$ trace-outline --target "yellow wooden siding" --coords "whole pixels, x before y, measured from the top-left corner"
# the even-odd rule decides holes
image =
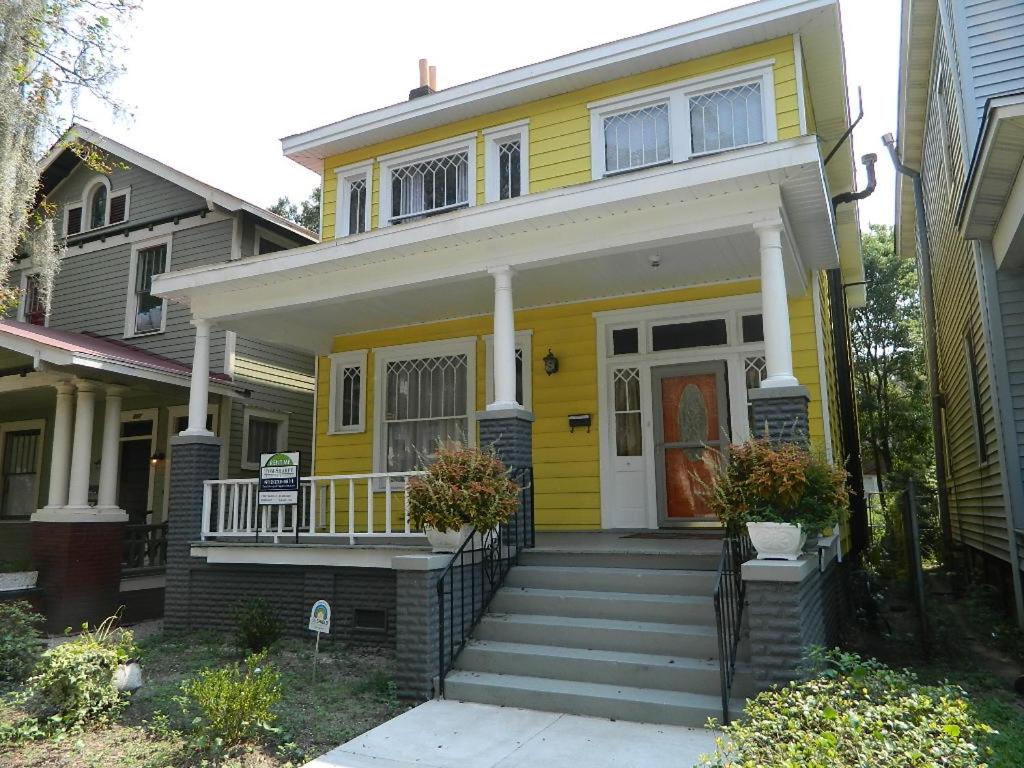
[[[952,89],[941,95],[934,90],[935,78],[933,74],[925,127],[923,176],[936,312],[939,382],[945,404],[945,430],[949,472],[949,506],[954,537],[961,542],[1005,560],[1009,559],[1005,504],[1002,492],[1001,462],[996,435],[998,416],[992,406],[991,380],[985,342],[973,244],[963,239],[956,223],[957,198],[953,191],[963,188],[965,176],[965,148],[959,125],[956,98]],[[983,417],[982,438],[987,446],[988,460],[979,462],[964,337],[970,335],[978,359],[979,391]],[[934,54],[949,70],[948,59],[940,38]]]
[[[791,37],[784,37],[616,80],[542,100],[527,103],[498,112],[460,121],[426,131],[330,157],[324,163],[323,184],[323,240],[334,239],[337,168],[518,120],[529,119],[530,192],[538,192],[591,181],[590,134],[590,116],[587,103],[769,59],[774,61],[774,79],[778,139],[794,138],[800,134],[793,41]],[[483,203],[483,143],[477,135],[477,203]],[[379,220],[379,165],[375,162],[371,226],[377,227]]]
[[[532,331],[532,409],[536,418],[533,431],[537,526],[544,528],[587,529],[600,528],[600,480],[596,322],[592,314],[596,312],[759,292],[757,281],[688,288],[660,293],[521,310],[516,313],[516,329]],[[476,409],[485,408],[485,348],[482,336],[492,333],[492,318],[488,315],[336,337],[333,352],[369,349],[366,392],[367,430],[359,434],[327,435],[327,426],[330,392],[330,360],[320,359],[317,402],[316,473],[320,475],[370,472],[373,467],[374,381],[374,348],[476,336]],[[823,433],[812,299],[810,295],[790,301],[795,374],[811,393],[810,422],[811,439],[821,442]],[[594,428],[570,433],[565,424],[569,413],[594,413]],[[556,376],[545,375],[542,360],[550,347],[559,358],[560,368]]]

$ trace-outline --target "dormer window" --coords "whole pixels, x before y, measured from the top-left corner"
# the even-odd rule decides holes
[[[772,62],[763,62],[713,75],[679,82],[620,97],[591,103],[591,132],[592,174],[595,179],[663,164],[684,162],[696,157],[776,140],[775,106]]]
[[[335,236],[340,237],[362,233],[370,230],[370,214],[372,195],[372,163],[367,163],[357,166],[348,166],[336,170],[338,182],[336,217],[335,226]]]
[[[98,228],[106,225],[107,219],[107,187],[101,184],[95,187],[91,197],[89,208],[90,214],[89,218],[90,224],[90,229]]]
[[[106,176],[99,176],[90,184],[86,186],[84,196],[81,200],[68,203],[65,207],[64,235],[68,237],[87,231],[127,221],[130,195],[130,189],[112,190]]]
[[[381,193],[380,210],[385,224],[397,224],[466,207],[475,204],[476,161],[476,142],[475,135],[419,149],[413,152],[389,156],[381,160]]]

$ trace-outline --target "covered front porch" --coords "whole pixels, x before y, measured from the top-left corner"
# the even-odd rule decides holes
[[[842,268],[817,146],[812,139],[798,139],[640,172],[423,219],[301,249],[157,277],[154,289],[173,300],[189,302],[198,327],[217,326],[314,352],[319,356],[314,476],[333,497],[326,515],[322,489],[310,494],[295,513],[350,544],[353,525],[361,540],[404,532],[401,518],[376,514],[370,531],[364,511],[371,501],[379,511],[389,498],[366,490],[370,476],[415,471],[417,457],[442,438],[487,446],[499,434],[520,440],[512,466],[533,466],[538,529],[655,528],[716,523],[702,511],[691,477],[694,470],[710,472],[703,448],[743,439],[767,423],[795,425],[828,450],[831,436],[825,387],[820,270]],[[699,427],[685,434],[680,419],[685,392]],[[200,407],[188,431],[203,432]],[[198,404],[206,402],[201,384],[192,388]]]

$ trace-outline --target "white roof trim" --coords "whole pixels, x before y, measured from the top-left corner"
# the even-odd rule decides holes
[[[39,163],[40,173],[49,167],[66,149],[65,140],[70,137],[78,138],[120,157],[130,164],[141,168],[165,179],[205,199],[210,206],[216,206],[231,212],[245,211],[265,221],[285,229],[311,242],[317,242],[319,238],[312,232],[287,219],[207,184],[80,124],[73,124]]]
[[[1024,94],[1017,93],[991,99],[987,105],[983,132],[974,157],[961,212],[961,227],[966,239],[991,239],[999,222],[1024,158],[1024,147],[1020,147],[1020,136],[1005,150],[1002,145],[1008,139],[1004,130],[1012,125],[1018,135],[1024,126]],[[1002,152],[1013,157],[1011,165],[1006,154],[995,157]]]
[[[761,0],[752,3],[657,30],[586,49],[442,90],[432,94],[351,117],[322,127],[285,137],[281,141],[284,154],[311,169],[320,171],[321,161],[328,156],[478,114],[483,114],[527,101],[578,89],[594,83],[664,66],[668,56],[677,61],[687,59],[685,47],[719,37],[722,50],[763,40],[770,29],[773,37],[797,32],[810,17],[825,9],[832,9],[838,15],[837,0]],[[776,33],[771,24],[786,26]]]

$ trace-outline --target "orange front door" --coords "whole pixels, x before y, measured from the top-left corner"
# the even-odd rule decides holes
[[[727,399],[724,363],[702,363],[658,368],[652,370],[653,398],[655,409],[655,443],[659,492],[659,520],[664,525],[675,525],[690,522],[710,522],[715,520],[701,493],[713,480],[715,471],[721,459],[721,452],[727,441]]]

